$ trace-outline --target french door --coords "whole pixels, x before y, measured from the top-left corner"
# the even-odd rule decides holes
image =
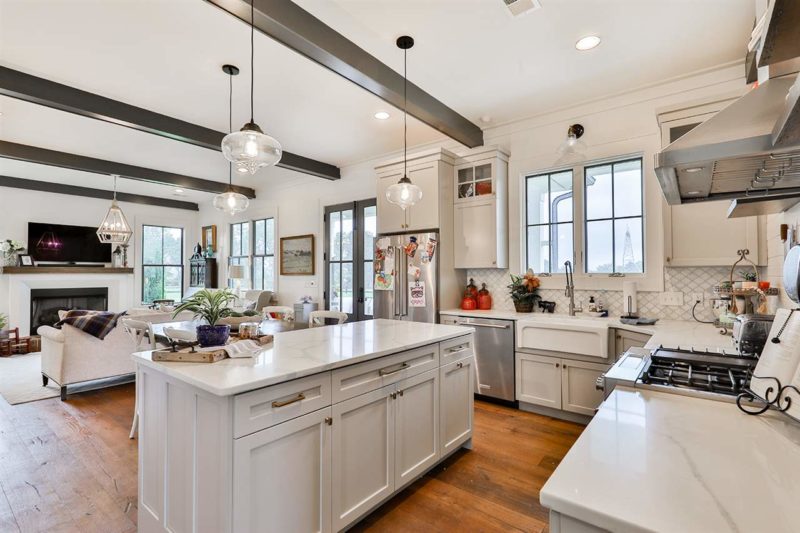
[[[371,319],[373,315],[373,254],[377,223],[376,199],[358,201],[326,207],[324,212],[325,234],[325,250],[324,254],[325,272],[325,287],[323,295],[326,309],[343,311],[348,314],[348,321],[364,320]]]

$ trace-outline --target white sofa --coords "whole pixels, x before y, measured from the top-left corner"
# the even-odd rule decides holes
[[[61,399],[66,400],[67,386],[84,382],[135,374],[135,368],[131,355],[135,350],[135,343],[120,324],[101,340],[65,323],[60,330],[49,326],[40,326],[36,332],[41,336],[41,370],[44,387],[51,379],[60,386]],[[175,320],[191,320],[191,313],[181,314],[173,319],[170,313],[154,313],[148,314],[136,314],[130,315],[138,320],[153,323],[160,323]]]

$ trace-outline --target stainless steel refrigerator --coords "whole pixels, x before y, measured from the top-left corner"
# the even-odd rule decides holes
[[[433,323],[437,322],[439,307],[439,234],[435,232],[425,232],[396,235],[380,235],[376,237],[374,254],[374,318],[382,318]]]

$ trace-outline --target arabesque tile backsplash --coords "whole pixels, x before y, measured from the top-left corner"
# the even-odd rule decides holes
[[[691,294],[701,292],[706,294],[706,304],[697,308],[697,317],[702,320],[710,320],[714,318],[707,300],[712,291],[713,286],[730,276],[730,267],[674,267],[665,269],[665,292],[684,292],[683,306],[664,306],[660,304],[659,292],[638,291],[638,309],[641,316],[656,318],[678,320],[692,320],[691,310],[694,302],[691,298]],[[510,281],[508,270],[490,269],[469,269],[468,277],[473,278],[479,287],[484,282],[492,295],[495,309],[513,310],[513,304],[506,288]],[[598,298],[609,311],[609,316],[620,316],[623,311],[622,291],[610,290],[583,290],[577,285],[575,293],[576,304],[579,300],[586,310],[590,296]],[[563,289],[542,289],[538,291],[544,300],[556,301],[556,313],[567,313],[568,302]]]

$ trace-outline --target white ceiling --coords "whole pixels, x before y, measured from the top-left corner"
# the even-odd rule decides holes
[[[409,55],[409,79],[483,128],[742,58],[753,17],[753,0],[543,0],[542,9],[519,18],[510,17],[501,0],[295,0],[301,5],[387,64],[402,73],[402,56],[393,43],[397,36],[408,32],[418,43]],[[221,131],[228,130],[227,78],[219,68],[224,63],[237,64],[243,71],[234,81],[234,129],[248,119],[249,33],[246,25],[203,0],[0,0],[0,64]],[[341,166],[402,148],[402,115],[373,95],[256,32],[256,121],[289,151]],[[226,182],[228,168],[220,153],[136,131],[0,96],[0,139]],[[0,160],[0,173],[110,189],[107,177]],[[412,145],[432,142],[443,137],[431,128],[410,118],[409,141]],[[121,191],[172,197],[171,187],[125,181]],[[573,47],[577,38],[590,32],[603,36],[603,43],[593,51],[579,54]],[[286,179],[286,173],[268,169],[254,177],[234,177],[235,183],[251,186],[269,179]],[[381,122],[372,117],[377,110],[390,110],[391,119]],[[191,193],[187,199],[198,201],[209,200],[206,193]],[[493,117],[490,125],[478,121],[484,114]]]

